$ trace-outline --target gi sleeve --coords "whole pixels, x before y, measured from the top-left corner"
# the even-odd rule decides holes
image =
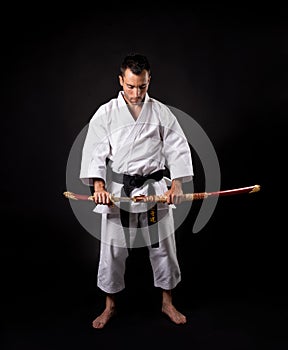
[[[164,110],[164,116],[163,120],[166,121],[162,127],[163,149],[163,153],[166,161],[166,165],[170,171],[170,175],[172,180],[177,178],[181,178],[183,183],[184,182],[192,181],[194,173],[193,170],[192,157],[188,141],[176,117],[168,108]]]
[[[106,160],[109,155],[110,151],[110,147],[109,142],[105,120],[105,115],[101,114],[100,108],[91,119],[89,123],[88,128],[82,151],[81,167],[80,172],[80,178],[82,182],[86,185],[93,186],[93,178],[102,178],[106,183]]]

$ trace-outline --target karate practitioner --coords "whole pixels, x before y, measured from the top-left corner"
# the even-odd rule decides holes
[[[146,245],[148,250],[153,273],[154,286],[162,289],[162,311],[176,324],[186,324],[186,317],[176,309],[172,302],[172,291],[181,280],[181,273],[177,259],[174,229],[173,208],[180,203],[183,182],[193,181],[193,169],[190,148],[183,132],[175,116],[167,106],[147,94],[151,78],[150,64],[146,56],[137,53],[125,56],[120,68],[119,81],[122,88],[116,97],[101,105],[90,120],[85,141],[83,145],[80,178],[86,185],[93,186],[96,205],[94,211],[102,214],[100,254],[97,285],[106,294],[106,308],[92,323],[94,328],[103,328],[116,311],[115,298],[116,294],[125,288],[125,263],[131,249]],[[167,202],[154,204],[142,202],[111,203],[111,195],[131,197],[150,194],[167,195]],[[169,169],[170,181],[165,177],[165,166]]]

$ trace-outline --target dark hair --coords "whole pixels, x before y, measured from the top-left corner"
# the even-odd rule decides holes
[[[125,70],[129,68],[132,72],[133,74],[138,75],[144,70],[148,70],[149,75],[151,75],[151,71],[150,64],[146,56],[138,53],[132,53],[128,55],[123,59],[120,69],[122,77],[123,76],[125,72]]]

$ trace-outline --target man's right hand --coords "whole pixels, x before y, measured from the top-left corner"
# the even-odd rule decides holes
[[[94,191],[93,198],[94,196],[94,202],[97,204],[101,204],[110,205],[111,203],[110,197],[110,193],[104,189],[102,190]]]
[[[97,205],[98,204],[110,205],[111,203],[110,197],[110,193],[106,191],[104,181],[101,179],[94,179],[94,184],[93,182],[94,188],[94,195],[93,193],[94,201]]]

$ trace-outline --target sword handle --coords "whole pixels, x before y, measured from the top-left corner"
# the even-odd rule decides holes
[[[63,195],[67,198],[75,200],[83,200],[94,201],[94,196],[91,195],[91,196],[81,194],[77,194],[73,192],[68,191],[64,191],[66,192],[63,192]]]

